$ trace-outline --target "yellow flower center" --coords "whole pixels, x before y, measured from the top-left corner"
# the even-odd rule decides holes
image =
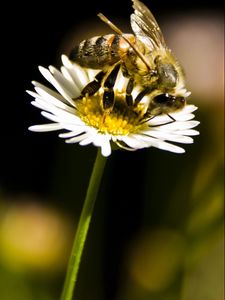
[[[136,107],[127,105],[125,100],[125,96],[121,94],[115,95],[115,102],[112,110],[109,112],[103,110],[101,103],[102,94],[98,93],[93,96],[84,97],[77,102],[77,106],[79,117],[89,126],[96,128],[99,132],[104,134],[108,133],[112,135],[125,135],[137,132],[146,125],[143,121],[144,116],[146,108],[143,104],[140,104]]]

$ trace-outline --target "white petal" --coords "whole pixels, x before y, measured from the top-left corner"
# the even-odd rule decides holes
[[[99,147],[99,146],[103,145],[102,144],[107,138],[107,140],[111,139],[104,134],[101,134],[96,131],[95,133],[94,131],[95,138],[93,139],[93,143],[94,145]]]
[[[81,92],[80,88],[78,88],[78,87],[71,76],[71,75],[68,69],[63,66],[62,68],[61,66],[61,71],[64,77],[73,84],[73,98],[76,98],[80,96]]]
[[[71,98],[75,98],[75,95],[77,95],[76,91],[76,87],[74,90],[74,84],[72,83],[63,76],[61,72],[54,67],[53,66],[49,66],[49,69],[50,71],[53,75],[55,79]]]
[[[79,143],[82,147],[83,146],[93,143],[94,139],[94,136],[89,134],[88,135],[88,136]]]
[[[42,88],[42,90],[46,91],[48,94],[57,99],[65,103],[69,103],[68,102],[62,95],[55,91],[36,81],[32,81],[32,84],[36,87]],[[73,106],[75,106],[74,103]]]
[[[173,133],[174,134],[176,134],[188,136],[194,136],[199,135],[199,131],[191,129],[187,130],[180,130],[176,132],[175,130]]]
[[[160,149],[165,150],[176,153],[180,153],[180,154],[185,152],[186,151],[182,148],[166,142],[160,142],[156,147]]]
[[[27,91],[29,90],[25,91],[28,92],[26,93],[35,98],[35,100],[38,99],[42,99],[42,98],[39,94],[32,91]],[[33,101],[30,103],[34,102],[36,101]]]
[[[75,110],[74,113],[69,112],[56,107],[39,99],[36,99],[36,103],[42,105],[43,109],[49,112],[50,112],[63,121],[63,122],[67,123],[71,123],[79,125],[83,125],[84,124],[82,120],[75,114]]]
[[[64,128],[60,125],[62,124],[55,123],[51,123],[49,124],[35,125],[31,126],[28,128],[30,131],[39,132],[46,132],[58,130],[62,129]]]
[[[66,55],[62,54],[64,55],[61,55],[61,59],[63,64],[66,68],[71,68],[72,67],[72,63],[71,62]]]
[[[187,114],[179,114],[173,115],[174,119],[177,121],[187,121],[192,119],[196,116],[193,114],[189,113]]]
[[[70,63],[72,62],[64,55],[63,54],[62,59],[63,65],[66,67],[70,75],[74,82],[80,90],[80,91],[89,83],[89,79],[87,74],[81,67],[74,63]]]
[[[83,69],[78,65],[77,64],[73,64],[73,68],[68,70],[71,71],[72,76],[75,80],[76,84],[80,87],[81,91],[89,82],[89,79],[87,75],[87,73],[85,73]]]
[[[111,148],[110,141],[107,139],[105,139],[101,146],[101,154],[105,157],[109,157],[107,156],[111,155]]]
[[[199,108],[197,106],[190,104],[191,105],[187,105],[183,108],[184,109],[177,113],[182,113],[186,114],[187,113],[191,113],[197,110]]]
[[[27,90],[26,91],[27,93],[33,97],[36,98],[36,97],[41,98],[41,96],[37,93],[33,91]]]
[[[61,66],[60,71],[66,80],[70,82],[71,85],[72,83],[73,87],[74,85],[75,87],[74,82],[72,78],[69,73],[68,69],[64,66]]]
[[[179,134],[174,135],[174,134],[157,130],[150,130],[141,132],[147,135],[152,137],[157,138],[164,140],[176,142],[181,143],[187,143],[185,144],[193,143],[193,139],[192,138],[188,136],[178,135]]]
[[[61,134],[57,135],[61,138],[69,138],[74,137],[86,131],[85,128],[81,127],[77,127],[76,130],[71,131],[63,133],[59,133]]]
[[[85,139],[89,136],[89,133],[84,133],[84,134],[71,138],[66,140],[66,143],[77,143]]]
[[[41,88],[39,87],[35,87],[35,89],[40,96],[41,96],[44,101],[48,102],[57,107],[70,112],[74,113],[75,111],[74,106],[73,108],[67,105],[63,102],[54,97]]]
[[[178,146],[176,146],[172,144],[162,141],[158,140],[159,141],[153,141],[152,140],[151,145],[154,147],[158,148],[162,150],[165,150],[176,153],[184,153],[185,151],[184,149]]]
[[[46,110],[45,109],[42,105],[37,102],[40,98],[36,98],[35,101],[32,101],[31,104],[36,107],[42,110]]]
[[[129,79],[124,77],[122,74],[121,70],[120,70],[117,77],[115,84],[115,87],[118,92],[124,92],[128,83]]]
[[[83,124],[81,120],[74,118],[74,120],[72,114],[70,120],[67,116],[66,121],[65,118],[61,116],[57,116],[47,112],[43,111],[40,113],[46,118],[52,121],[57,123],[61,123],[65,128],[65,129],[72,130],[78,126],[82,126],[83,128]]]
[[[147,145],[144,141],[139,139],[138,141],[138,138],[137,140],[135,135],[131,135],[127,136],[124,136],[122,137],[122,141],[126,143],[129,147],[137,149],[145,147],[147,147]]]
[[[179,153],[183,153],[185,152],[183,148],[179,147],[163,141],[163,140],[158,139],[154,138],[144,135],[140,134],[136,134],[136,138],[142,140],[146,143],[149,145],[147,146],[152,146],[160,149],[169,151]]]
[[[93,81],[95,76],[102,70],[87,69],[89,70],[87,70],[88,72],[87,71],[88,78],[88,82]]]
[[[172,131],[176,131],[190,129],[197,126],[200,122],[193,120],[191,121],[187,121],[181,122],[183,121],[179,122],[180,121],[173,122],[169,124],[159,126],[161,127],[159,128],[163,128],[162,130],[168,131],[166,130]]]
[[[73,103],[74,105],[74,102],[71,97],[63,88],[54,77],[48,69],[41,67],[39,67],[39,69],[42,75],[53,85],[56,89],[68,102],[72,104]]]
[[[100,134],[97,133],[94,139],[93,140],[93,144],[98,147],[101,147],[101,151],[102,155],[106,157],[110,155],[111,153],[111,145],[110,143],[111,137],[110,135]]]
[[[43,110],[47,111],[51,111],[52,105],[47,102],[42,99],[44,98],[35,98],[35,101],[30,102],[33,103],[31,104]]]

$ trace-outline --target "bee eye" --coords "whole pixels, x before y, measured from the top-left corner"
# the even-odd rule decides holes
[[[175,99],[175,97],[168,94],[161,94],[157,96],[154,98],[154,101],[159,104],[162,104],[174,101]]]
[[[185,98],[183,97],[177,97],[176,100],[181,103],[185,103]]]

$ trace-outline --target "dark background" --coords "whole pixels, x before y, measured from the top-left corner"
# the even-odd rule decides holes
[[[121,1],[115,0],[101,1],[65,1],[57,3],[49,1],[23,2],[18,3],[6,2],[1,11],[1,58],[2,62],[1,117],[2,127],[1,150],[1,180],[4,189],[17,192],[30,190],[40,192],[48,189],[51,173],[55,152],[55,147],[58,141],[52,133],[40,137],[27,131],[27,126],[40,122],[39,113],[29,105],[31,97],[25,93],[25,89],[32,89],[31,80],[41,80],[37,65],[47,66],[51,64],[60,66],[60,53],[68,53],[68,49],[63,49],[62,44],[66,35],[74,28],[86,20],[95,20],[97,13],[101,11],[113,20],[119,17],[125,19],[129,25],[129,16],[132,10],[130,1],[126,0]],[[187,10],[204,10],[209,9],[212,13],[223,8],[221,1],[206,2],[202,1],[171,1],[164,3],[160,1],[144,1],[150,6],[158,21],[163,20],[164,15],[172,14],[176,16]]]
[[[129,16],[132,11],[131,2],[127,0],[83,1],[65,1],[61,2],[39,1],[13,3],[8,1],[1,9],[1,121],[0,189],[3,195],[18,197],[25,194],[37,195],[44,202],[49,202],[61,209],[72,219],[74,214],[78,215],[81,207],[96,151],[94,147],[90,146],[82,148],[77,145],[65,145],[63,141],[58,139],[55,133],[38,134],[30,132],[26,129],[31,125],[44,122],[38,110],[30,105],[31,97],[24,90],[32,89],[31,80],[44,82],[37,68],[38,65],[47,66],[51,64],[60,66],[60,53],[68,54],[68,47],[65,41],[65,37],[80,25],[85,26],[85,20],[95,20],[98,12],[102,12],[112,20],[119,18],[124,19],[129,26]],[[173,204],[177,209],[169,220],[165,216],[170,205],[167,201],[175,184],[185,172],[186,178],[182,201],[189,197],[188,192],[193,180],[192,174],[196,172],[199,150],[205,142],[196,137],[196,144],[187,147],[187,154],[183,157],[153,149],[142,150],[135,153],[115,152],[108,160],[96,209],[87,248],[93,249],[84,254],[87,259],[84,264],[84,268],[90,269],[94,254],[102,263],[102,299],[113,300],[123,281],[120,277],[120,267],[127,244],[132,237],[147,223],[150,227],[164,224],[177,227],[189,208],[183,207],[180,202]],[[159,23],[165,16],[173,14],[176,18],[181,13],[194,10],[200,12],[206,10],[211,14],[222,10],[222,1],[172,1],[146,0],[145,2],[151,9]],[[86,271],[81,271],[81,281],[85,282]],[[91,269],[89,277],[95,276],[95,272]],[[81,28],[84,32],[89,30],[89,24],[87,28]],[[91,286],[97,296],[96,287]],[[86,285],[81,283],[81,288]],[[97,229],[100,233],[96,235]]]

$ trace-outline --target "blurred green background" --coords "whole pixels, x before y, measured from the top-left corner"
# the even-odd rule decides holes
[[[198,128],[201,136],[196,136],[194,145],[185,145],[186,153],[182,155],[164,152],[156,149],[146,149],[131,153],[116,150],[108,160],[85,248],[74,299],[83,300],[222,300],[224,293],[224,93],[224,18],[220,1],[209,4],[191,1],[179,3],[175,1],[169,5],[160,0],[144,1],[157,18],[168,44],[184,67],[187,77],[187,85],[192,94],[188,101],[199,107],[195,118],[201,122]],[[60,57],[62,53],[68,54],[72,46],[82,40],[95,35],[110,33],[109,29],[97,19],[96,14],[100,11],[118,24],[125,31],[130,32],[129,16],[132,11],[130,1],[96,1],[80,3],[65,1],[59,5],[44,2],[28,3],[23,10],[19,3],[12,8],[8,3],[2,13],[11,16],[3,25],[3,46],[2,125],[0,200],[0,300],[59,300],[65,275],[67,262],[96,152],[93,146],[66,145],[55,133],[38,134],[28,132],[27,126],[44,122],[37,110],[30,105],[31,97],[25,94],[25,89],[32,89],[31,80],[45,81],[38,72],[37,66],[60,65]]]

